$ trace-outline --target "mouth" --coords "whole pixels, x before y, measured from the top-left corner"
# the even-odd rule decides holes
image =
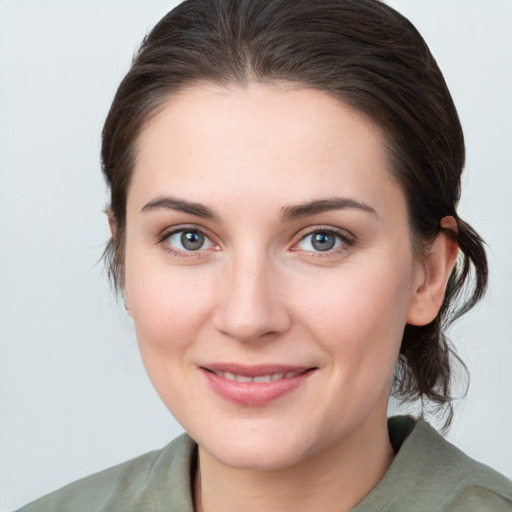
[[[235,382],[244,383],[268,383],[284,379],[287,379],[295,377],[305,372],[309,371],[309,369],[303,370],[283,372],[271,373],[253,376],[246,374],[238,373],[234,373],[227,371],[217,371],[206,369],[206,370],[211,372],[218,376]]]
[[[199,368],[205,376],[212,390],[222,398],[230,402],[246,406],[260,406],[265,405],[301,387],[318,368],[312,367],[280,365],[248,366],[224,363],[225,364],[209,364]]]

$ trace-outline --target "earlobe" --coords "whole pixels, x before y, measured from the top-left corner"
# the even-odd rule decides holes
[[[432,245],[423,263],[419,278],[422,282],[418,283],[409,307],[407,318],[407,323],[418,326],[426,325],[435,319],[442,305],[447,283],[458,256],[457,229],[456,220],[451,216],[441,219],[441,230]]]

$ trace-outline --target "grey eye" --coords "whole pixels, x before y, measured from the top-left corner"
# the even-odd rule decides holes
[[[335,246],[336,238],[334,235],[327,233],[315,233],[312,237],[311,243],[314,248],[319,251],[326,251],[331,249]]]
[[[213,244],[207,236],[201,232],[196,230],[188,230],[184,229],[174,233],[168,237],[168,243],[174,248],[184,252],[193,251],[197,251],[203,249],[207,249],[213,246]]]
[[[188,250],[192,251],[199,250],[203,245],[205,237],[202,233],[189,231],[191,232],[182,232],[180,241],[183,247]]]
[[[298,244],[298,248],[305,251],[324,252],[339,248],[344,242],[339,235],[325,231],[317,231],[305,236]]]

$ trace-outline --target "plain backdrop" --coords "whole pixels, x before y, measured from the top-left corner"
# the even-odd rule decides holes
[[[153,391],[140,362],[132,325],[123,308],[108,289],[100,258],[108,234],[104,208],[108,199],[99,166],[100,131],[112,97],[142,37],[174,3],[160,0],[0,0],[0,511],[8,511],[76,479],[165,444],[182,431]],[[465,130],[468,157],[460,213],[488,241],[491,273],[490,292],[481,305],[458,323],[451,334],[472,375],[467,399],[456,401],[456,416],[448,438],[473,457],[512,477],[512,235],[512,0],[395,0],[389,2],[413,21],[429,43],[450,87]]]

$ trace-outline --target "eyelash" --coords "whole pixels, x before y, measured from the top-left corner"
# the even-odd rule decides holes
[[[299,252],[298,245],[309,237],[315,234],[323,234],[335,236],[341,242],[341,246],[324,251],[304,251],[310,257],[328,257],[342,253],[355,244],[354,238],[346,232],[332,227],[315,226],[314,228],[305,228],[299,235],[299,240],[292,245],[291,250]],[[218,250],[218,246],[205,231],[205,230],[195,226],[178,226],[168,231],[166,231],[158,238],[158,243],[162,245],[165,251],[177,257],[194,257],[196,254],[209,249],[198,249],[197,251],[187,250],[183,251],[175,248],[167,242],[171,236],[179,233],[190,232],[198,233],[204,236],[214,246],[214,250]]]
[[[322,234],[331,235],[337,238],[342,243],[339,247],[323,251],[305,251],[309,257],[318,258],[318,257],[323,258],[328,257],[337,256],[346,251],[355,244],[355,239],[345,231],[336,229],[332,227],[315,226],[314,228],[307,228],[299,234],[300,238],[292,247],[292,251],[300,251],[300,249],[296,248],[298,245],[309,237],[315,234]]]
[[[197,254],[205,250],[206,249],[200,249],[196,251],[187,250],[181,250],[174,247],[168,243],[166,243],[170,237],[176,234],[181,233],[191,232],[200,234],[204,236],[206,240],[209,240],[213,246],[217,249],[218,245],[213,242],[208,234],[202,229],[195,226],[179,226],[167,231],[165,231],[159,238],[157,242],[163,246],[164,250],[174,256],[181,257],[193,257]]]

